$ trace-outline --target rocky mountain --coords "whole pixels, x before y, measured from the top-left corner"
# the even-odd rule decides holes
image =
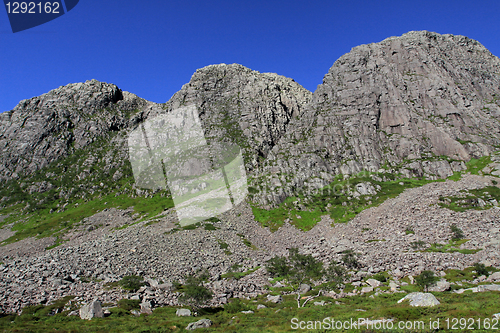
[[[299,188],[307,187],[316,188],[328,185],[336,174],[355,174],[363,170],[376,171],[382,168],[405,175],[444,178],[464,168],[462,161],[488,154],[499,146],[500,138],[500,60],[478,42],[462,36],[442,35],[425,31],[420,31],[389,38],[379,43],[358,46],[337,60],[327,73],[300,117],[293,119],[284,137],[271,151],[261,171],[260,188],[269,192],[261,197],[261,202],[279,202]]]
[[[3,311],[17,311],[29,304],[46,303],[68,294],[77,295],[75,302],[86,302],[98,295],[111,304],[123,296],[120,290],[104,290],[104,285],[131,274],[144,276],[150,285],[133,296],[163,305],[176,305],[178,294],[171,290],[171,282],[205,267],[211,275],[209,285],[216,294],[213,304],[223,304],[231,297],[249,297],[266,292],[267,276],[262,266],[266,260],[295,246],[327,263],[338,262],[344,249],[358,252],[364,273],[358,277],[389,270],[396,279],[428,269],[439,271],[464,267],[480,260],[499,267],[497,212],[500,158],[496,151],[500,144],[500,61],[478,42],[465,37],[420,31],[356,47],[335,62],[313,94],[291,79],[270,73],[260,73],[236,64],[211,65],[196,71],[188,82],[164,104],[152,103],[109,84],[93,80],[61,87],[41,96],[22,101],[12,110],[0,115],[0,276],[0,299],[5,299]],[[196,106],[208,143],[231,142],[241,147],[249,185],[249,199],[204,224],[179,227],[170,192],[136,187],[128,152],[128,135],[150,119],[184,106]],[[411,246],[447,242],[451,224],[461,227],[469,240],[450,252],[416,252]],[[315,198],[307,193],[334,183],[344,191]],[[239,281],[223,277],[235,267],[250,273]],[[445,182],[434,182],[454,175]]]

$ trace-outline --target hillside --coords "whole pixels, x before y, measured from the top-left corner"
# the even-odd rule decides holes
[[[392,37],[378,43],[358,46],[335,62],[313,94],[292,79],[271,73],[261,73],[236,64],[211,65],[195,71],[190,81],[164,104],[151,103],[114,85],[93,80],[61,87],[41,96],[22,101],[12,110],[0,115],[0,272],[0,296],[3,312],[18,312],[29,304],[48,304],[67,295],[74,295],[73,308],[97,298],[110,305],[125,297],[151,300],[158,306],[178,305],[179,297],[171,283],[201,269],[207,269],[211,278],[206,285],[215,293],[211,305],[226,304],[230,298],[256,297],[268,293],[271,284],[264,265],[272,256],[285,254],[293,246],[327,264],[340,263],[345,250],[357,252],[361,267],[352,271],[351,283],[381,272],[397,282],[428,269],[442,275],[452,269],[462,270],[478,262],[500,269],[498,212],[500,161],[500,61],[478,42],[465,37],[420,31]],[[186,106],[195,106],[208,143],[212,146],[227,142],[240,146],[248,183],[249,197],[234,208],[201,223],[180,227],[171,192],[167,189],[145,189],[136,185],[129,156],[128,135],[148,121]],[[143,277],[149,285],[129,294],[116,287],[116,282],[131,274]],[[459,243],[451,241],[452,224],[465,234]],[[337,291],[336,298],[355,295],[354,290]],[[243,276],[235,280],[234,269]]]

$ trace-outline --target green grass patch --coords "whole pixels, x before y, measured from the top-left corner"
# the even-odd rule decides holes
[[[257,266],[257,267],[250,269],[246,271],[240,272],[235,271],[231,271],[221,275],[222,278],[233,278],[237,280],[241,279],[243,277],[251,274],[260,268],[260,266]]]
[[[337,176],[334,182],[310,195],[300,194],[295,197],[289,197],[282,203],[276,207],[271,209],[263,209],[254,204],[252,208],[255,219],[265,227],[269,227],[271,231],[276,231],[279,227],[283,225],[285,220],[289,219],[294,226],[303,231],[307,231],[314,227],[320,220],[322,215],[329,215],[337,223],[344,223],[349,221],[365,209],[379,205],[389,198],[395,197],[408,188],[418,187],[434,181],[423,179],[407,178],[384,181],[376,181],[371,178],[372,173],[366,172],[347,179]],[[358,197],[350,197],[346,190],[349,189],[353,190],[357,184],[369,182],[373,187],[379,187],[376,195],[362,195]],[[393,175],[381,174],[374,174],[380,177],[385,176],[386,178]]]
[[[440,197],[438,203],[441,207],[450,209],[454,211],[461,212],[471,209],[480,210],[489,209],[494,206],[495,199],[497,203],[500,201],[500,189],[495,186],[488,186],[481,189],[472,189],[467,191],[463,190],[461,191],[462,193],[456,196]]]
[[[429,248],[426,249],[421,252],[434,252],[447,253],[456,252],[464,254],[473,254],[478,252],[482,249],[460,249],[459,246],[467,242],[469,240],[467,239],[463,239],[459,240],[450,240],[448,244],[446,244],[432,243]]]
[[[222,308],[203,308],[198,317],[179,317],[175,315],[177,307],[164,307],[155,309],[152,315],[135,317],[122,307],[110,308],[111,315],[106,318],[95,318],[91,320],[82,320],[77,316],[67,317],[65,312],[49,316],[50,311],[44,306],[35,306],[20,315],[7,314],[0,317],[0,331],[13,332],[128,332],[184,332],[187,325],[202,318],[209,318],[213,324],[210,328],[198,330],[202,332],[292,332],[292,319],[296,318],[312,325],[316,322],[321,322],[328,317],[338,321],[356,321],[360,318],[379,319],[395,318],[395,328],[399,322],[423,322],[423,332],[430,332],[429,321],[439,321],[438,332],[457,332],[451,326],[447,327],[446,319],[459,318],[472,319],[471,331],[478,332],[487,332],[492,331],[477,327],[477,319],[491,319],[493,314],[498,312],[498,302],[499,292],[469,293],[459,294],[444,292],[434,294],[442,304],[434,307],[411,307],[407,302],[397,303],[405,294],[382,294],[373,298],[366,296],[358,296],[343,298],[338,305],[329,297],[317,297],[315,301],[326,301],[326,306],[316,306],[311,302],[303,308],[297,309],[294,295],[285,295],[283,303],[276,304],[267,302],[265,295],[250,300],[244,299],[234,299]],[[321,330],[309,329],[303,330],[311,332],[337,331],[323,328]],[[254,314],[241,314],[242,310],[254,310]],[[267,308],[257,310],[257,304],[265,304]],[[348,329],[343,332],[359,332],[364,330]],[[125,308],[130,308],[129,304],[124,304]]]

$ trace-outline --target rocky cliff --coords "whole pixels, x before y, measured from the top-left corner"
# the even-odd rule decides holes
[[[276,204],[300,190],[324,187],[338,174],[354,174],[363,170],[374,171],[383,170],[408,177],[444,178],[465,168],[463,161],[489,154],[499,143],[500,89],[500,61],[478,42],[462,36],[444,35],[423,31],[389,38],[379,43],[358,46],[335,62],[313,94],[292,80],[275,74],[255,72],[240,65],[211,65],[196,71],[189,82],[164,105],[148,102],[113,85],[98,82],[94,80],[65,86],[38,97],[22,101],[13,110],[0,115],[0,177],[6,180],[28,175],[93,144],[81,161],[89,172],[99,165],[114,164],[107,168],[114,180],[130,175],[127,158],[126,136],[136,125],[146,119],[184,105],[195,105],[198,110],[208,141],[231,141],[238,144],[243,150],[247,172],[251,179],[253,200],[263,205]],[[101,149],[108,158],[99,158],[91,149]],[[72,180],[76,184],[83,178],[78,172]]]
[[[444,178],[464,167],[462,161],[488,154],[500,143],[500,60],[478,42],[462,36],[445,35],[424,31],[389,38],[381,42],[356,47],[336,61],[314,93],[302,116],[292,120],[284,137],[272,150],[259,174],[261,179],[257,183],[261,190],[268,190],[259,199],[262,203],[279,202],[302,187],[318,188],[327,185],[336,174],[355,174],[363,170],[374,171],[384,168],[389,171],[407,176],[426,176],[432,178]]]

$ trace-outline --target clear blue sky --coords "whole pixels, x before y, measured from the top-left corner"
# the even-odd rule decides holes
[[[45,93],[62,85],[94,79],[115,84],[122,89],[154,102],[165,102],[188,81],[195,70],[210,64],[225,63],[238,63],[261,72],[273,72],[292,78],[313,92],[335,60],[355,46],[378,41],[413,30],[424,30],[468,36],[481,42],[495,55],[500,56],[500,1],[423,0],[317,1],[234,1],[213,0],[209,1],[135,0],[80,0],[79,4],[67,14],[40,26],[14,34],[11,30],[5,8],[0,8],[0,111],[10,110],[21,100]]]

